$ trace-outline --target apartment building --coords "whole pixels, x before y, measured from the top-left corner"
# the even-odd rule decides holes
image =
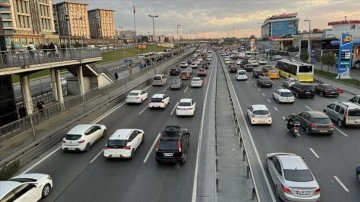
[[[55,43],[59,40],[57,35],[54,32],[54,22],[52,8],[52,4],[51,0],[0,0],[0,9],[2,20],[6,45],[10,48],[13,44],[14,47],[21,48],[25,47],[31,42],[37,45],[46,43],[55,42]]]
[[[113,38],[115,34],[114,21],[114,10],[104,9],[94,9],[88,11],[90,30],[90,36],[92,39],[105,38]]]
[[[55,32],[59,35],[61,43],[67,43],[71,40],[71,43],[79,42],[82,40],[90,38],[89,21],[88,14],[87,10],[88,4],[79,3],[64,1],[65,2],[58,3],[53,5],[53,12],[55,28]]]

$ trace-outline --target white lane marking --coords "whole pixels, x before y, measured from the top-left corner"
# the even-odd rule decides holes
[[[266,94],[262,93],[263,96],[266,96],[264,95]]]
[[[148,107],[147,105],[143,110],[140,111],[138,115],[142,114]]]
[[[270,103],[272,102],[268,99],[266,100]]]
[[[61,149],[61,146],[60,146],[53,151],[38,161],[33,165],[27,169],[23,172],[21,173],[24,174],[28,172],[33,169],[33,168],[37,166],[52,155],[56,152]]]
[[[166,87],[163,91],[164,93],[170,86],[170,85]]]
[[[189,86],[187,86],[184,91],[184,93],[187,91],[188,87]]]
[[[334,126],[334,128],[338,131],[343,135],[346,137],[348,137],[348,135],[343,132],[338,128]]]
[[[90,164],[103,152],[103,148],[90,162],[89,164]]]
[[[152,145],[145,158],[143,162],[144,163],[146,163],[151,153],[157,142],[160,137],[161,133],[160,135],[160,131],[159,133]]]
[[[350,192],[349,191],[347,188],[340,180],[337,176],[333,176],[335,179],[342,187],[346,192]]]
[[[177,102],[174,107],[173,110],[172,110],[170,115],[172,115],[179,103],[180,102]]]
[[[311,108],[306,105],[304,106],[311,111],[313,111]]]
[[[197,149],[196,161],[195,165],[195,169],[193,185],[192,198],[192,202],[196,202],[197,196],[198,172],[199,167],[201,146],[203,134],[204,120],[205,113],[207,104],[207,100],[209,88],[212,81],[211,77],[213,72],[213,70],[214,68],[211,68],[211,74],[210,72],[209,82],[206,89],[204,105],[203,104],[201,123],[199,133]],[[217,201],[216,194],[215,195],[215,201]],[[216,61],[212,64],[217,64]],[[212,66],[214,67],[214,65]],[[217,61],[217,58],[216,59]]]
[[[101,116],[97,119],[94,120],[90,122],[90,124],[94,124],[99,122],[110,114],[112,113],[119,108],[125,104],[127,103],[125,102],[120,103],[118,106],[113,107],[112,109]]]
[[[309,148],[311,152],[315,155],[316,158],[320,158],[316,152],[311,148]]]
[[[274,108],[277,112],[279,110],[274,106]]]
[[[285,121],[286,118],[283,116],[282,117]]]

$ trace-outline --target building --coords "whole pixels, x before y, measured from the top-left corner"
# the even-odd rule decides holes
[[[85,39],[89,39],[90,37],[89,21],[88,14],[87,10],[88,4],[79,3],[71,2],[63,1],[65,2],[58,3],[53,5],[53,13],[56,33],[59,34],[60,39],[61,43],[68,43],[68,40],[70,40],[72,44],[76,42],[79,42]]]
[[[92,39],[103,38],[113,38],[115,34],[114,19],[114,10],[102,9],[96,9],[92,10],[89,10],[88,13],[89,18],[90,36]]]
[[[3,23],[4,33],[5,40],[8,47],[19,48],[24,48],[31,42],[35,44],[35,45],[53,42],[58,42],[58,36],[55,34],[51,0],[0,0],[0,7],[1,15]]]
[[[298,34],[298,24],[299,18],[297,18],[297,13],[285,13],[278,15],[274,15],[265,19],[265,20],[261,27],[261,38],[264,39],[275,38],[287,36],[296,35]]]
[[[338,21],[328,22],[328,26],[332,26],[332,29],[328,30],[325,31],[325,36],[328,37],[335,37],[339,39],[341,38],[341,33],[350,33],[354,39],[360,39],[360,20],[346,20],[342,21]]]

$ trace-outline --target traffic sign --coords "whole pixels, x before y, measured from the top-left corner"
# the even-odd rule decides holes
[[[124,62],[125,64],[130,65],[132,64],[132,60],[130,59],[125,59]]]

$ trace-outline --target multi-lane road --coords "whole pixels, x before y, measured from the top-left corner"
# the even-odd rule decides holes
[[[216,93],[207,89],[213,88],[212,83],[216,78],[216,72],[225,63],[214,56],[202,88],[190,88],[190,81],[185,81],[185,87],[180,90],[170,90],[169,85],[158,87],[146,86],[150,97],[156,93],[164,93],[170,96],[170,103],[165,110],[151,110],[146,107],[148,102],[138,105],[128,105],[121,103],[108,113],[93,122],[107,125],[108,135],[95,144],[88,153],[64,153],[59,149],[60,145],[48,156],[29,169],[28,172],[37,172],[50,174],[54,181],[54,188],[46,201],[192,201],[194,184],[194,177],[197,176],[196,163],[198,141],[201,136],[202,127],[207,127],[208,122],[201,123],[209,114],[207,108],[203,109],[205,102],[213,99]],[[261,88],[256,85],[256,81],[249,72],[249,79],[245,81],[236,81],[235,74],[230,74],[231,83],[234,87],[242,113],[238,115],[242,119],[243,135],[251,137],[257,153],[252,160],[258,178],[256,183],[261,187],[261,201],[275,201],[272,182],[264,166],[265,154],[272,152],[290,152],[300,155],[305,159],[320,185],[322,201],[358,201],[360,197],[359,186],[355,180],[354,168],[358,162],[357,155],[360,151],[359,143],[358,128],[337,128],[332,136],[306,135],[305,130],[300,130],[300,136],[295,138],[286,132],[286,123],[283,118],[291,113],[312,110],[322,111],[324,107],[331,102],[339,100],[348,100],[352,95],[345,93],[334,99],[317,96],[313,99],[296,99],[294,104],[279,104],[272,100],[272,92],[277,88],[282,88],[282,78],[274,81],[273,88]],[[154,161],[155,147],[159,132],[167,125],[177,124],[188,129],[191,133],[190,146],[186,165],[159,165]],[[111,133],[120,128],[137,128],[145,130],[145,141],[136,153],[134,160],[105,160],[102,155],[102,149]],[[246,115],[246,108],[252,104],[266,104],[271,111],[273,122],[272,126],[251,126]],[[174,110],[179,99],[188,97],[197,101],[195,117],[176,117]]]

